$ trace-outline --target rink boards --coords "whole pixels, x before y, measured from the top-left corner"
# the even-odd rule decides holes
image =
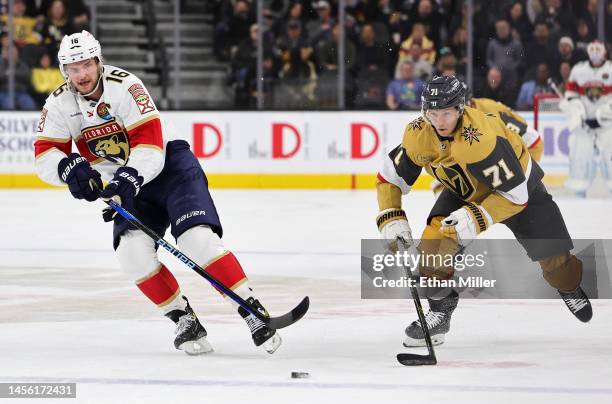
[[[374,187],[374,178],[386,153],[400,142],[406,124],[418,116],[418,112],[394,112],[388,111],[366,112],[228,112],[197,111],[193,112],[163,112],[163,117],[173,129],[172,138],[187,140],[204,167],[212,187],[219,188],[304,189],[368,189]],[[0,188],[32,188],[47,187],[36,176],[34,170],[33,144],[40,117],[37,112],[0,112]],[[568,164],[568,134],[563,113],[542,113],[540,117],[540,132],[544,140],[545,147],[542,165],[547,175],[545,182],[550,185],[561,185],[566,177]],[[415,183],[415,188],[427,188],[431,178],[425,174]],[[533,120],[533,112],[522,112],[523,116],[530,124]]]

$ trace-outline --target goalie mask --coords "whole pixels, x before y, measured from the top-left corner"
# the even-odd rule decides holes
[[[605,62],[606,58],[606,52],[605,45],[596,40],[588,44],[587,49],[588,56],[590,61],[593,66],[597,67],[601,65]]]

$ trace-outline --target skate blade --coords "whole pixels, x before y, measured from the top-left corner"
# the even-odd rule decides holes
[[[213,352],[213,348],[207,340],[206,337],[203,337],[198,340],[194,341],[187,341],[180,345],[177,349],[183,350],[186,354],[191,355],[199,355],[208,353]]]
[[[282,339],[278,333],[277,331],[275,334],[261,345],[265,350],[267,353],[272,354],[279,348],[282,342]]]
[[[425,347],[426,343],[425,339],[414,339],[408,336],[406,336],[402,346],[407,347]],[[431,335],[432,346],[433,344],[434,346],[443,344],[445,340],[445,334]]]

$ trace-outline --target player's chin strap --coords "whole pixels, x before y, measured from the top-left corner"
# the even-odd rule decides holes
[[[174,256],[209,282],[222,293],[229,297],[247,311],[263,322],[269,327],[273,329],[278,329],[286,327],[294,323],[303,317],[306,313],[309,307],[309,299],[307,295],[292,311],[278,317],[270,317],[262,313],[243,299],[232,290],[224,285],[223,283],[207,272],[179,250],[169,243],[116,202],[112,199],[103,201],[132,225],[142,231],[154,240],[157,244],[165,249]],[[99,192],[102,190],[92,180],[90,182],[91,188]]]
[[[89,93],[85,94],[80,93],[72,84],[71,80],[68,77],[67,81],[69,89],[73,94],[75,94],[79,95],[83,97],[88,97],[95,93],[99,87],[102,82],[103,69],[104,68],[100,67],[99,72],[99,76],[95,87]]]

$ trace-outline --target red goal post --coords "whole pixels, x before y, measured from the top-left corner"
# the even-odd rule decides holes
[[[560,112],[559,106],[560,98],[557,94],[549,93],[541,93],[534,96],[534,105],[533,109],[534,113],[534,127],[537,131],[539,128],[539,124],[540,114],[544,112]]]

